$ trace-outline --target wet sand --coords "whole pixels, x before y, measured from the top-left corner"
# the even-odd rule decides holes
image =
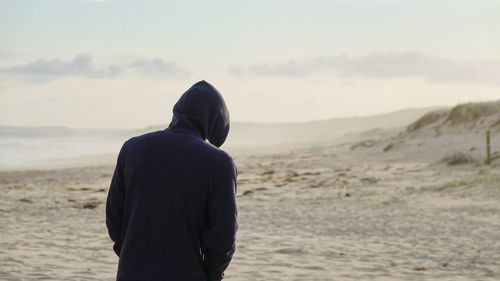
[[[235,257],[226,274],[227,280],[494,280],[500,279],[500,168],[472,165],[448,166],[427,161],[399,157],[398,151],[376,154],[368,148],[354,149],[349,145],[339,145],[266,153],[234,153],[239,170],[238,206],[240,226]],[[40,171],[22,171],[0,172],[0,280],[113,280],[117,262],[105,226],[104,205],[113,165]]]

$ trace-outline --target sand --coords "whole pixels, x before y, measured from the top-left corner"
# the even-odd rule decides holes
[[[226,275],[228,280],[500,280],[500,168],[497,160],[490,168],[473,163],[451,167],[438,161],[448,152],[444,149],[450,139],[439,140],[433,139],[431,147],[421,144],[423,140],[414,139],[376,141],[368,147],[353,147],[352,143],[333,146],[326,145],[307,148],[281,149],[277,153],[269,149],[261,152],[232,151],[240,172],[238,198],[240,227],[237,240],[237,251]],[[0,172],[0,280],[114,280],[117,262],[104,223],[105,200],[113,165],[50,170]],[[391,141],[396,144],[384,153],[383,149]]]

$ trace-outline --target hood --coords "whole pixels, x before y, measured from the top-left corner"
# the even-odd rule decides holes
[[[204,80],[196,83],[182,95],[173,108],[173,118],[168,128],[169,130],[188,133],[194,133],[200,135],[203,139],[207,140],[212,144],[219,147],[223,144],[228,134],[230,125],[229,118],[229,113],[223,98],[217,89]]]

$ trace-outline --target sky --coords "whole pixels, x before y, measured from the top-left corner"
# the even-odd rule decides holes
[[[223,95],[229,108],[232,121],[259,122],[299,122],[339,117],[372,115],[408,108],[434,106],[452,106],[459,103],[500,99],[500,1],[423,0],[419,1],[395,0],[214,0],[210,1],[124,0],[93,1],[87,0],[0,0],[0,125],[27,126],[66,126],[80,128],[135,128],[170,123],[172,107],[181,94],[196,82],[203,79],[213,84]]]

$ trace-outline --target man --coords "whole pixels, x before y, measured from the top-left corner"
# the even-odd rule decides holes
[[[229,129],[229,114],[222,96],[212,85],[201,80],[184,93],[173,108],[173,119],[167,129],[132,138],[125,142],[120,151],[108,195],[106,207],[106,223],[110,237],[114,242],[114,250],[119,257],[117,280],[145,280],[206,281],[221,280],[235,250],[235,241],[237,226],[237,212],[235,200],[236,186],[236,168],[231,157],[219,148],[225,142]]]

